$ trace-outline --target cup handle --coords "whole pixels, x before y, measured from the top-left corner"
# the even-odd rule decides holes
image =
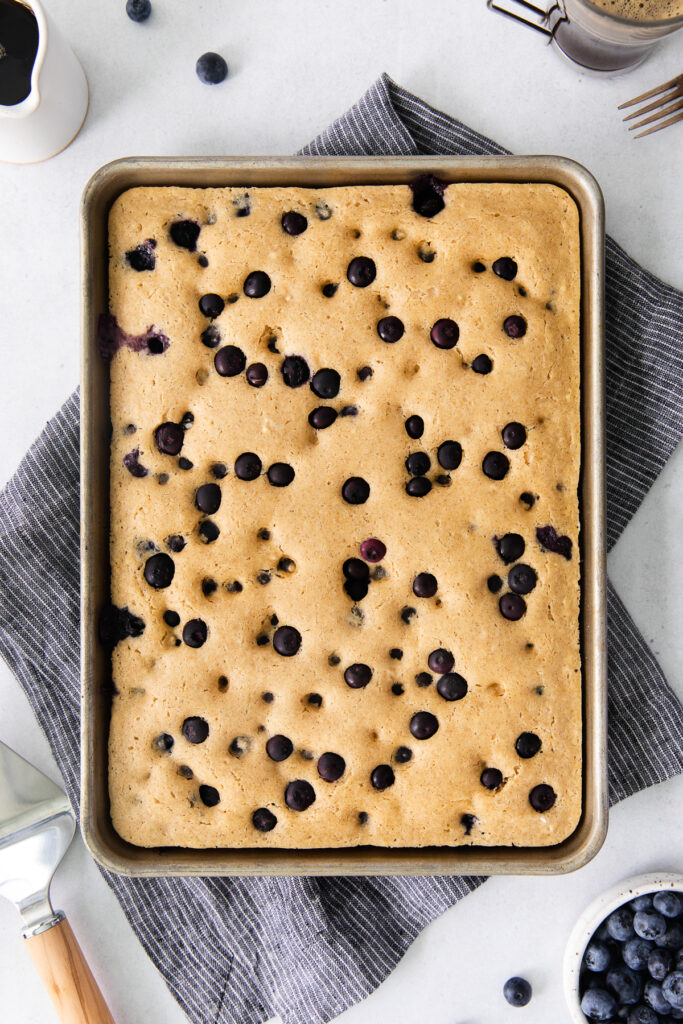
[[[547,9],[542,8],[528,0],[507,0],[511,4],[515,4],[541,18],[540,22],[523,16],[522,14],[501,6],[493,0],[487,0],[487,7],[494,12],[516,21],[552,39],[560,22],[566,20],[564,13],[558,3],[554,3]],[[551,17],[555,12],[559,12],[560,16],[554,23],[552,27],[548,27]]]

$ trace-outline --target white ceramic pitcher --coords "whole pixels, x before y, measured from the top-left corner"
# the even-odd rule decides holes
[[[0,161],[15,163],[31,163],[44,160],[64,150],[78,133],[84,121],[88,107],[88,85],[83,69],[69,46],[39,0],[20,0],[35,15],[39,34],[37,50],[32,70],[30,91],[24,100],[13,105],[0,105]]]

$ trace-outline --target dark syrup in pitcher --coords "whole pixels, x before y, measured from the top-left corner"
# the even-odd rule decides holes
[[[0,0],[0,105],[13,106],[23,101],[31,92],[31,77],[39,41],[39,31],[37,21],[33,11],[18,0]]]

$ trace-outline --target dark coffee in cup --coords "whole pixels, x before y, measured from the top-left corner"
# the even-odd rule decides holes
[[[31,92],[31,77],[38,47],[39,33],[37,21],[33,11],[19,0],[0,0],[0,105],[11,106],[21,103]]]

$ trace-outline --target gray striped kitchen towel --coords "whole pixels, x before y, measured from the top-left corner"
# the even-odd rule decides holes
[[[212,878],[131,880],[105,874],[140,940],[190,1019],[197,1024],[255,1024],[278,1014],[286,1024],[323,1024],[371,992],[389,973],[424,926],[484,880],[475,878]],[[77,392],[43,431],[0,497],[0,652],[15,673],[51,743],[73,805],[79,804],[79,425]],[[683,426],[683,296],[644,271],[610,239],[607,250],[608,528],[610,545],[617,539],[681,437]],[[609,588],[610,792],[613,802],[682,771],[683,711],[617,595]],[[339,119],[303,152],[318,154],[475,154],[504,152],[501,148],[462,124],[433,109],[383,76],[349,112]]]

